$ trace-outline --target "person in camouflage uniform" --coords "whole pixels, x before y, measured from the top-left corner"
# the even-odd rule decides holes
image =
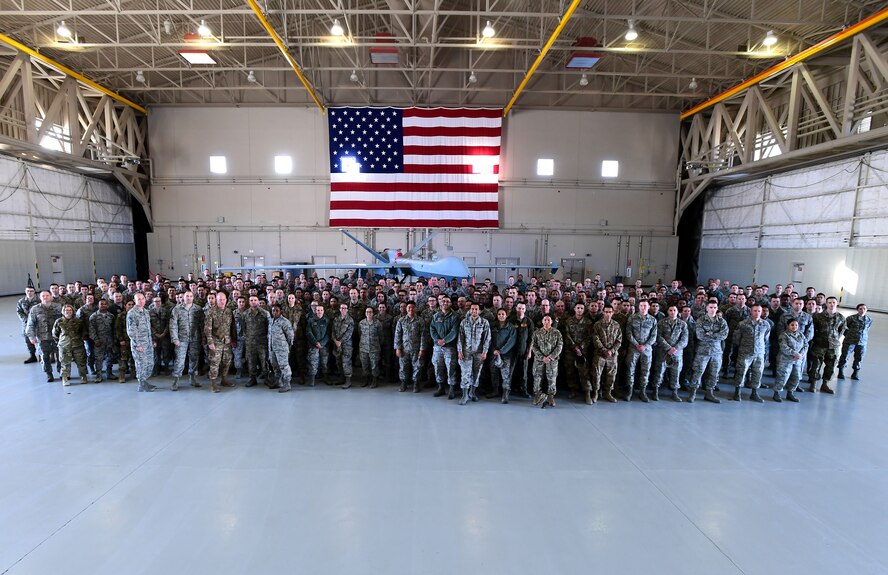
[[[424,305],[418,314],[427,328],[424,333],[425,343],[425,350],[431,350],[434,354],[434,345],[430,329],[429,329],[436,313],[439,311],[437,298],[433,297],[427,297]],[[434,359],[432,356],[432,361],[424,362],[424,367],[421,379],[425,382],[436,379]]]
[[[722,358],[722,343],[727,339],[729,330],[726,321],[717,315],[719,305],[714,301],[708,301],[706,308],[706,314],[701,316],[697,321],[696,330],[697,343],[694,364],[693,378],[689,385],[690,389],[688,402],[693,403],[705,374],[707,379],[703,383],[705,395],[704,400],[716,403],[721,403],[719,399],[714,396],[714,389],[718,381]]]
[[[686,305],[681,308],[681,319],[686,323],[688,330],[688,340],[687,345],[683,351],[683,355],[682,359],[683,367],[680,376],[680,385],[681,389],[687,389],[693,372],[693,365],[696,348],[696,320],[693,315],[691,306]]]
[[[459,405],[465,405],[469,400],[477,401],[476,389],[479,383],[480,372],[488,353],[491,341],[491,333],[490,326],[487,320],[480,316],[480,305],[473,302],[470,307],[469,315],[460,323],[457,340],[457,354],[462,375],[461,386],[463,394]]]
[[[603,318],[594,324],[592,337],[593,347],[593,358],[594,380],[585,391],[585,404],[590,405],[597,402],[600,390],[604,400],[612,403],[617,401],[613,396],[613,391],[617,375],[619,353],[622,345],[623,331],[618,323],[613,319],[614,311],[612,305],[606,304],[603,309]]]
[[[396,318],[390,313],[388,304],[383,303],[379,303],[376,308],[376,319],[382,324],[382,337],[381,341],[382,347],[380,355],[380,370],[381,376],[390,380],[394,377],[395,354],[393,342],[396,323]]]
[[[490,347],[493,358],[491,362],[491,381],[495,392],[501,383],[502,387],[502,394],[501,403],[508,404],[511,385],[511,377],[514,360],[517,331],[514,325],[508,321],[508,312],[502,308],[497,311],[497,322],[491,329],[491,342]]]
[[[61,377],[63,386],[69,386],[72,359],[76,361],[82,384],[88,383],[86,353],[84,343],[86,331],[84,327],[85,323],[75,316],[74,309],[71,304],[66,304],[63,308],[63,316],[57,319],[52,330],[52,336],[58,347],[61,366]]]
[[[807,337],[800,331],[800,321],[792,316],[785,325],[785,329],[781,334],[779,340],[779,351],[777,359],[778,370],[774,385],[774,401],[781,402],[780,392],[785,388],[787,389],[786,398],[789,402],[799,402],[794,393],[799,384],[808,346]]]
[[[203,310],[193,302],[193,295],[191,291],[185,291],[182,296],[184,302],[176,305],[173,309],[170,320],[169,327],[171,342],[176,351],[175,364],[172,375],[177,381],[182,375],[187,358],[191,387],[202,387],[195,378],[198,367],[200,348],[202,344],[203,324]]]
[[[592,321],[585,313],[586,309],[584,303],[577,303],[574,307],[574,315],[565,319],[561,327],[564,345],[562,357],[564,379],[568,386],[569,399],[575,398],[578,390],[590,388],[589,381],[587,355],[592,337]]]
[[[309,379],[309,385],[314,388],[316,375],[320,372],[322,378],[326,377],[326,372],[328,360],[328,348],[330,340],[330,321],[326,316],[324,307],[319,305],[314,308],[315,314],[307,320],[306,335],[308,345]]]
[[[24,362],[25,364],[36,363],[38,360],[36,356],[36,346],[26,334],[29,313],[31,308],[39,304],[40,301],[36,294],[35,288],[28,286],[25,291],[25,295],[17,301],[16,310],[21,323],[21,333],[29,353],[29,357]]]
[[[63,315],[60,305],[52,301],[52,294],[48,291],[41,291],[40,296],[40,303],[31,307],[28,314],[28,318],[25,330],[26,336],[35,347],[39,347],[44,370],[48,382],[54,382],[52,368],[53,359],[57,352],[56,344],[52,336],[52,330],[56,320]]]
[[[349,314],[349,305],[345,303],[339,305],[339,314],[333,318],[331,338],[333,345],[332,351],[337,363],[337,370],[344,376],[343,388],[347,389],[351,387],[351,381],[353,373],[353,362],[352,360],[355,322]]]
[[[627,320],[625,333],[629,344],[626,360],[627,380],[627,391],[625,401],[630,401],[636,380],[636,368],[639,367],[638,379],[639,399],[646,404],[649,400],[646,391],[650,372],[653,348],[657,340],[657,321],[648,314],[649,304],[648,300],[642,300],[637,303],[639,312],[631,315]]]
[[[126,317],[134,304],[132,299],[124,305],[123,310],[118,313],[115,318],[115,337],[119,352],[118,382],[125,383],[127,379],[127,372],[135,373],[135,363],[132,356],[131,344],[126,327]]]
[[[448,385],[448,399],[454,399],[458,381],[457,340],[460,320],[456,313],[452,311],[452,300],[446,296],[441,299],[440,310],[433,315],[429,330],[432,342],[432,362],[435,369],[437,388],[433,396],[438,397],[444,395],[444,385]]]
[[[115,330],[115,318],[108,310],[108,303],[107,299],[100,299],[98,306],[98,310],[89,317],[88,324],[89,334],[94,346],[96,383],[102,382],[104,373],[110,381],[113,377],[112,368],[114,356]]]
[[[84,343],[86,352],[88,372],[96,373],[94,343],[89,336],[89,319],[91,315],[97,311],[98,307],[92,294],[87,294],[83,299],[83,304],[79,306],[73,303],[71,305],[75,307],[75,317],[80,319],[86,331]],[[78,301],[81,299],[79,296],[74,300]]]
[[[266,366],[267,359],[266,355],[268,336],[268,323],[270,319],[269,312],[259,307],[259,300],[257,296],[249,296],[249,308],[243,315],[246,346],[245,351],[250,375],[250,379],[245,387],[252,387],[257,385],[257,379],[260,375],[263,379],[267,379]]]
[[[822,369],[822,382],[819,391],[823,393],[834,394],[828,383],[833,374],[840,349],[841,339],[846,330],[846,322],[844,316],[837,312],[837,299],[831,296],[826,299],[824,311],[813,315],[814,331],[814,336],[811,346],[811,353],[813,360],[808,367],[810,386],[809,391],[816,391],[816,382]]]
[[[292,373],[290,368],[289,359],[295,334],[292,324],[282,313],[282,306],[276,303],[272,307],[272,318],[268,327],[268,349],[274,375],[273,382],[267,384],[270,389],[278,389],[279,394],[291,391],[291,381]]]
[[[425,339],[424,335],[426,330],[423,320],[416,315],[416,305],[413,301],[406,305],[407,314],[399,319],[396,324],[393,344],[396,356],[399,361],[399,368],[400,392],[406,391],[408,384],[412,381],[414,394],[420,391],[419,381],[425,350]]]
[[[226,380],[232,360],[232,345],[236,337],[233,312],[227,307],[227,295],[223,292],[216,293],[215,305],[205,313],[203,332],[208,351],[209,376],[212,393],[218,393],[219,389],[215,384],[221,373],[221,385],[225,387],[234,387],[231,383]],[[177,379],[171,388],[175,390]]]
[[[533,403],[544,408],[548,404],[555,407],[555,396],[557,389],[558,362],[563,348],[563,338],[561,332],[553,327],[553,320],[551,314],[544,314],[541,320],[541,328],[534,332],[532,342],[532,350],[534,358],[533,370],[535,399]],[[546,394],[542,394],[542,379],[544,371],[546,376],[548,386]]]
[[[375,313],[373,307],[365,307],[365,318],[359,324],[360,335],[359,342],[359,351],[363,377],[362,388],[370,385],[371,389],[378,387],[380,357],[382,346],[383,327],[381,322],[374,317]]]
[[[511,320],[516,327],[516,357],[513,369],[513,389],[525,398],[531,397],[532,385],[531,374],[529,368],[531,357],[531,346],[534,327],[534,322],[527,313],[527,305],[520,302],[515,305],[515,313]]]
[[[668,377],[668,383],[673,401],[682,402],[678,393],[679,385],[679,377],[682,369],[683,353],[689,339],[688,324],[679,317],[677,305],[670,304],[667,309],[667,317],[658,322],[653,378],[653,400],[658,400],[659,389],[665,373]]]
[[[750,399],[759,403],[763,402],[758,393],[764,368],[765,357],[769,344],[771,327],[762,317],[762,304],[756,303],[751,307],[749,317],[738,324],[734,331],[734,340],[733,344],[736,351],[736,362],[734,379],[735,391],[733,399],[737,401],[741,401],[741,389],[748,372],[749,376],[748,386],[752,388]]]
[[[159,375],[162,370],[167,370],[168,366],[166,360],[169,354],[169,310],[163,305],[161,296],[153,296],[151,304],[148,309],[151,319],[152,333],[155,345],[155,354],[154,375]]]
[[[243,318],[247,309],[246,298],[240,295],[236,302],[236,306],[233,313],[236,337],[236,344],[233,350],[233,362],[236,372],[238,378],[242,377],[247,371],[244,354],[246,346],[245,330]]]
[[[157,388],[148,382],[153,372],[154,356],[154,342],[152,334],[150,313],[145,308],[146,299],[143,293],[136,293],[131,301],[126,304],[129,311],[125,315],[125,332],[129,340],[129,347],[135,366],[136,377],[139,384],[138,392],[151,392]]]
[[[306,353],[306,342],[304,330],[305,319],[301,302],[298,302],[296,295],[291,293],[287,297],[287,305],[282,307],[282,316],[288,319],[294,332],[293,344],[290,351],[289,362],[293,374],[298,375],[304,384],[304,380]]]
[[[728,338],[725,342],[725,347],[723,356],[722,367],[724,371],[724,376],[728,377],[730,368],[735,368],[736,371],[735,363],[737,355],[737,341],[734,337],[735,332],[740,323],[749,318],[750,310],[746,303],[747,297],[743,294],[738,294],[734,305],[728,308],[724,311],[723,316],[728,326],[729,330]]]
[[[838,367],[838,379],[844,379],[844,370],[849,354],[853,353],[851,380],[857,380],[862,361],[865,356],[868,339],[868,334],[874,320],[867,315],[868,307],[862,303],[856,306],[857,313],[846,318],[846,329],[841,351]]]

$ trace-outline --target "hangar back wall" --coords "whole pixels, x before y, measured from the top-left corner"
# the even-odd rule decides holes
[[[632,275],[648,282],[673,275],[678,241],[672,234],[675,191],[675,152],[678,139],[678,118],[672,114],[559,111],[517,111],[505,121],[500,193],[501,229],[493,231],[451,231],[434,240],[431,246],[438,255],[458,255],[480,263],[512,256],[524,264],[544,263],[570,257],[584,258],[586,268],[610,276],[625,273],[628,260],[632,260]],[[154,232],[148,238],[151,271],[174,276],[196,268],[241,265],[241,256],[264,256],[266,265],[309,260],[316,256],[335,257],[338,262],[367,261],[367,256],[335,230],[327,227],[329,197],[326,118],[315,109],[286,107],[162,107],[152,109],[149,119],[153,183]],[[424,229],[409,236],[406,229],[385,229],[364,235],[376,248],[412,246],[424,236]],[[274,174],[274,155],[291,155],[294,171],[287,176]],[[621,171],[616,179],[601,178],[601,161],[618,159]],[[228,169],[225,175],[209,174],[210,155],[225,155]],[[552,158],[556,164],[554,177],[536,176],[538,158]]]

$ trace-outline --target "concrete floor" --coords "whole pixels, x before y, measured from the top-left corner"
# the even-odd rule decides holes
[[[553,409],[539,410],[523,399],[504,406],[490,400],[462,407],[427,393],[401,395],[391,386],[380,389],[299,388],[289,394],[239,387],[214,396],[207,388],[139,394],[134,383],[63,387],[45,382],[38,365],[25,365],[12,298],[2,298],[0,366],[4,372],[0,422],[0,574],[257,574],[290,572],[328,574],[522,573],[719,574],[888,574],[888,547],[883,544],[888,521],[888,390],[883,386],[888,342],[888,317],[877,315],[861,383],[841,382],[835,396],[801,393],[801,403],[623,403],[588,406],[563,400]],[[168,388],[168,377],[154,382]]]

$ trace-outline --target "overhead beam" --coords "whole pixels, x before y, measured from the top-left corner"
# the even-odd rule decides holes
[[[835,45],[888,19],[888,7],[844,30],[829,37],[794,56],[791,57],[732,88],[704,102],[681,115],[680,120],[682,121],[718,103],[726,100],[748,88],[820,53]]]
[[[0,34],[0,42],[14,48],[19,51],[26,54],[39,61],[50,66],[84,84],[144,114],[148,114],[147,109],[99,84],[93,81],[79,73],[15,40],[3,34]]]
[[[308,79],[303,74],[299,65],[291,55],[281,39],[264,15],[255,0],[247,0],[250,6],[257,18],[260,22],[290,65],[322,113],[325,113],[325,108]]]
[[[573,0],[556,28],[543,48],[512,97],[505,109],[502,116],[506,116],[546,55],[563,30],[569,20],[581,3],[581,0]]]

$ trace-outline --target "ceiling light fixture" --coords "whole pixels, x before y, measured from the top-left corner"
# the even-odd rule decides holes
[[[584,73],[583,73],[579,81],[579,85],[584,87],[588,85],[589,84],[589,80],[586,74]]]
[[[253,70],[248,71],[247,81],[250,83],[256,83],[257,81],[255,74]]]
[[[146,79],[143,72],[144,71],[138,70],[135,77],[136,82],[144,84],[146,83]]]
[[[62,21],[56,30],[57,35],[64,38],[71,38],[72,34],[71,30],[66,26],[65,21]]]
[[[471,84],[473,84],[477,82],[477,78],[474,72],[475,71],[471,71],[468,81]]]
[[[688,83],[688,87],[691,91],[695,91],[698,87],[698,82],[697,84],[696,78],[692,78],[689,84]]]
[[[353,70],[350,76],[350,80],[354,83],[358,83],[359,79],[358,74],[357,76],[356,70]]]
[[[626,41],[632,41],[636,40],[638,36],[638,32],[635,28],[634,21],[629,19],[628,24],[628,29],[626,32],[624,37]]]
[[[334,19],[333,25],[331,26],[330,31],[331,35],[336,36],[344,36],[344,31],[343,27],[339,24],[338,19]]]
[[[495,35],[495,31],[492,26],[491,21],[488,20],[482,32],[482,36],[485,38],[490,38]]]
[[[774,45],[779,41],[773,30],[769,30],[766,35],[762,42],[764,46],[769,47]]]
[[[210,65],[214,65],[218,62],[208,54],[206,50],[188,49],[180,49],[178,52],[180,56],[184,58],[189,64]]]
[[[211,29],[206,25],[205,20],[201,20],[199,26],[197,30],[198,34],[202,37],[208,37],[212,35]]]
[[[167,36],[172,34],[172,22],[169,20],[164,20],[163,25],[164,32]]]

